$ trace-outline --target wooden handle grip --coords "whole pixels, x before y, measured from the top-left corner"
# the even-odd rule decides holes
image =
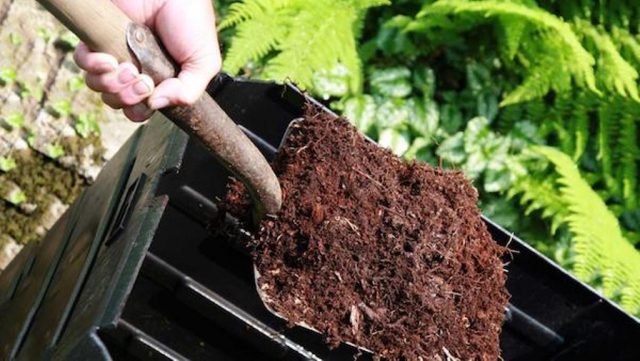
[[[254,201],[254,221],[258,221],[266,214],[276,214],[280,208],[282,200],[280,185],[272,169],[259,151],[212,98],[205,93],[192,107],[170,107],[162,109],[162,113],[184,130],[196,138],[208,149],[233,173],[245,183]],[[174,76],[175,70],[170,59],[167,58],[151,33],[147,34],[148,29],[135,24],[114,4],[108,0],[36,0],[41,4],[73,32],[93,50],[108,53],[114,56],[121,62],[133,62],[157,83]],[[127,38],[133,34],[133,43],[128,43]],[[130,46],[134,46],[135,54],[131,53]]]

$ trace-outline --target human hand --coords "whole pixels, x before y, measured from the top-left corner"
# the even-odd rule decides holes
[[[86,82],[89,88],[102,93],[102,98],[105,103],[115,109],[123,109],[125,116],[134,121],[142,121],[148,119],[155,110],[168,106],[193,104],[204,91],[209,82],[221,67],[221,59],[215,27],[215,21],[211,0],[191,0],[187,2],[179,0],[112,0],[116,5],[136,23],[144,24],[157,34],[170,55],[180,65],[180,71],[176,78],[167,79],[155,86],[149,76],[140,73],[132,63],[118,63],[115,57],[104,53],[93,52],[83,43],[77,47],[74,58],[79,67],[86,71]]]

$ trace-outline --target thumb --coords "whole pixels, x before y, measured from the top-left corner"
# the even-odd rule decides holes
[[[150,108],[155,110],[169,106],[184,106],[193,105],[199,98],[205,90],[208,84],[213,77],[220,69],[220,61],[209,61],[212,59],[208,59],[206,66],[190,63],[183,64],[181,71],[177,77],[164,80],[158,85],[148,100]]]

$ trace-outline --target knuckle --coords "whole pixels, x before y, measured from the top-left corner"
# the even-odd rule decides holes
[[[137,104],[141,102],[142,98],[134,94],[130,91],[130,88],[118,93],[118,98],[121,104],[127,107],[129,107]]]

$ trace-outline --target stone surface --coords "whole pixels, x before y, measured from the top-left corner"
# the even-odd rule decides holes
[[[102,104],[99,95],[91,91],[84,85],[82,72],[72,61],[72,50],[78,40],[34,0],[0,0],[0,161],[26,150],[64,170],[72,177],[80,177],[89,182],[97,175],[103,163],[117,151],[138,125],[126,120],[120,112],[112,110]],[[68,205],[50,189],[55,181],[15,179],[16,169],[3,171],[0,162],[0,190],[24,181],[30,183],[45,183],[35,192],[48,195],[45,209],[28,213],[34,206],[42,208],[42,204],[13,204],[4,197],[0,197],[0,212],[5,212],[0,222],[38,222],[32,228],[37,230],[36,234],[42,234],[52,226]],[[4,231],[9,228],[0,223],[0,240],[0,271],[15,253],[17,245],[25,243],[26,239],[14,239]],[[81,127],[88,119],[90,124],[95,120],[101,129],[98,135]],[[26,194],[27,201],[39,197],[35,194]]]

